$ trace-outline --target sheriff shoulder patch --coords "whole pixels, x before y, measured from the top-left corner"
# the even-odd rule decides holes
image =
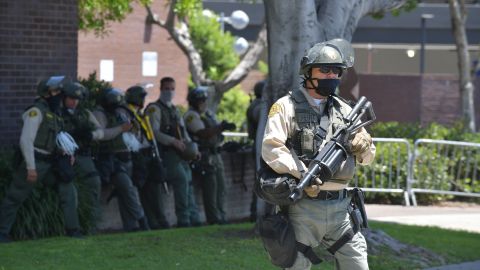
[[[194,120],[194,116],[192,115],[188,115],[186,119],[186,123],[190,123]]]
[[[272,105],[269,111],[268,117],[271,117],[276,114],[280,112],[281,108],[279,104],[276,103]]]
[[[148,113],[154,113],[156,110],[153,106],[148,109]]]
[[[36,117],[38,114],[36,110],[31,110],[28,115],[30,117]]]

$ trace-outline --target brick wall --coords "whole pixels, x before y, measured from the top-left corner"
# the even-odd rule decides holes
[[[61,74],[76,77],[77,63],[77,1],[73,0],[0,0],[0,138],[2,138],[2,144],[18,143],[18,138],[21,128],[21,114],[25,108],[31,104],[35,97],[35,85],[43,77]]]
[[[149,89],[146,104],[159,98],[159,80],[166,75],[175,78],[177,91],[173,102],[186,105],[187,85],[189,75],[187,58],[170,37],[167,31],[157,25],[149,25],[145,24],[147,13],[145,8],[137,3],[132,3],[133,11],[122,22],[110,24],[107,35],[99,37],[92,33],[79,32],[79,40],[78,75],[85,78],[93,71],[97,71],[97,77],[100,78],[100,60],[114,60],[114,74],[113,86],[125,90],[136,83],[151,83],[155,86]],[[142,55],[144,51],[157,52],[157,76],[142,76]],[[158,14],[163,21],[166,17],[165,1],[153,1],[152,6],[153,12]]]
[[[459,91],[458,78],[452,75],[426,75],[422,76],[416,75],[367,74],[360,74],[358,79],[359,83],[359,94],[368,97],[372,102],[377,117],[377,121],[392,121],[427,124],[433,122],[435,122],[446,125],[450,125],[459,120],[461,116],[461,96]],[[480,78],[476,78],[475,84],[477,90],[474,95],[474,101],[477,130],[480,123],[480,94],[477,93],[480,86]]]

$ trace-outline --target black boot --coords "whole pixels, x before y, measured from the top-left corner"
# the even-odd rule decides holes
[[[145,216],[141,218],[138,221],[139,225],[139,229],[142,231],[146,231],[150,230],[150,229],[147,218]]]
[[[80,239],[83,239],[84,237],[84,236],[80,231],[79,229],[66,229],[66,235],[69,237]]]

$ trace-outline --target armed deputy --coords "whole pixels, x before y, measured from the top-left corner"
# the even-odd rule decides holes
[[[303,78],[302,88],[293,91],[278,100],[270,108],[262,145],[262,157],[265,162],[275,173],[286,175],[297,182],[303,177],[312,160],[338,129],[346,124],[346,117],[352,109],[348,103],[335,94],[342,75],[346,69],[353,66],[353,50],[347,40],[335,39],[314,45],[301,60],[300,74]],[[351,193],[346,188],[348,183],[354,176],[355,164],[368,165],[374,160],[375,148],[368,133],[363,127],[349,137],[345,147],[347,155],[331,178],[311,181],[304,191],[306,195],[304,199],[283,208],[291,222],[297,243],[294,247],[297,251],[289,258],[284,260],[286,269],[310,269],[312,262],[319,263],[318,258],[312,254],[311,248],[323,244],[335,257],[337,269],[368,269],[366,241],[361,233],[350,233],[356,225],[352,223],[348,211],[351,201]],[[350,234],[351,238],[345,237]],[[344,238],[348,241],[340,240]]]

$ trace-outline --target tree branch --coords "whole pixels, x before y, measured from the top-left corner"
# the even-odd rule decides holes
[[[228,90],[238,84],[247,76],[249,72],[257,62],[261,54],[266,46],[267,40],[267,36],[266,23],[264,23],[258,35],[257,39],[250,49],[247,52],[239,64],[230,73],[223,81],[218,83],[216,86],[217,91],[222,93]]]
[[[176,14],[175,16],[174,9],[176,1],[172,0],[171,4],[169,5],[169,9],[167,17],[167,21],[163,22],[156,17],[151,10],[150,6],[146,5],[147,13],[148,11],[147,19],[147,23],[151,23],[156,24],[167,30],[170,36],[186,56],[188,60],[189,64],[189,70],[192,76],[193,82],[197,85],[208,85],[213,84],[211,80],[206,78],[206,75],[203,69],[201,56],[195,47],[190,36],[188,25],[184,22],[180,21],[178,29],[174,25]]]

